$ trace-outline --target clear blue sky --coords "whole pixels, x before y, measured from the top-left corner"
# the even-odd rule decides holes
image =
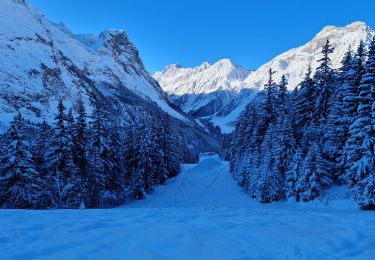
[[[97,34],[106,29],[125,29],[139,50],[147,69],[151,72],[162,69],[167,65],[173,63],[179,63],[184,66],[196,66],[205,61],[212,63],[222,58],[230,58],[236,63],[251,69],[255,69],[275,56],[289,49],[303,44],[311,39],[326,25],[342,26],[355,21],[364,21],[374,28],[375,22],[375,0],[356,1],[352,0],[311,0],[307,1],[287,0],[282,1],[272,0],[228,0],[224,1],[214,0],[74,0],[52,1],[48,0],[29,0],[29,2],[38,8],[51,20],[55,22],[63,21],[74,33],[92,33]]]

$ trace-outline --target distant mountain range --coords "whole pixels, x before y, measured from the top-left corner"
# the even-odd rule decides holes
[[[242,67],[235,64],[230,59],[223,59],[211,65],[207,62],[205,62],[199,66],[194,68],[184,68],[177,64],[173,64],[168,66],[161,72],[154,73],[153,76],[161,85],[166,92],[178,95],[191,94],[211,93],[220,90],[239,90],[243,81],[249,76],[250,71]]]

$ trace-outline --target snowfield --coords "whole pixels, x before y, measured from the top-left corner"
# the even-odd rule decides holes
[[[205,156],[197,165],[184,165],[181,174],[177,177],[168,181],[166,185],[157,188],[154,194],[141,201],[129,204],[120,208],[97,210],[56,210],[46,211],[0,210],[0,259],[195,259],[375,259],[375,212],[360,211],[343,188],[332,188],[325,200],[311,203],[299,203],[287,202],[268,204],[260,204],[243,193],[230,176],[227,163],[222,161],[216,156]]]

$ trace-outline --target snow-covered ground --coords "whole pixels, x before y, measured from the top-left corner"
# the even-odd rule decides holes
[[[181,174],[156,190],[154,194],[141,201],[130,204],[120,208],[104,210],[67,210],[45,211],[0,210],[0,259],[233,259],[375,259],[375,212],[360,211],[350,199],[346,191],[341,188],[333,188],[325,201],[299,204],[288,202],[263,205],[251,199],[238,188],[228,172],[228,165],[216,156],[206,156],[196,165],[184,165]]]

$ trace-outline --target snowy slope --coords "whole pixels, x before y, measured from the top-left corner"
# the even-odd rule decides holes
[[[13,115],[16,110],[20,109],[28,119],[37,120],[52,116],[58,99],[62,98],[68,107],[74,106],[78,98],[82,98],[86,105],[97,99],[112,106],[113,110],[124,117],[137,107],[147,107],[152,103],[176,118],[185,120],[183,116],[169,106],[165,93],[145,69],[135,46],[130,42],[126,33],[120,30],[107,30],[98,35],[74,35],[62,24],[56,24],[49,22],[43,14],[22,0],[0,0],[0,48],[2,52],[0,59],[0,108],[1,122],[6,123]]]
[[[150,208],[163,207],[200,207],[204,206],[219,207],[245,207],[251,205],[251,201],[247,196],[233,180],[228,171],[228,167],[227,162],[222,162],[217,154],[212,156],[202,156],[199,164],[184,165],[180,174],[176,177],[168,181],[168,185],[162,186],[152,195],[141,201],[128,205],[128,207],[146,207]]]
[[[0,210],[0,259],[185,259],[322,259],[350,259],[373,260],[375,253],[375,213],[358,210],[353,202],[340,190],[334,189],[331,198],[324,203],[283,203],[261,204],[249,198],[234,182],[229,173],[227,163],[222,161],[216,156],[202,158],[198,165],[185,165],[181,174],[161,187],[144,201],[133,203],[121,208],[100,210],[69,210],[47,211]]]
[[[302,46],[288,51],[276,57],[269,62],[265,64],[247,77],[241,87],[247,87],[251,88],[262,89],[267,80],[269,68],[271,68],[275,71],[274,78],[278,81],[280,80],[282,75],[285,74],[289,82],[288,88],[292,90],[300,83],[310,62],[314,73],[320,58],[321,47],[322,47],[328,38],[335,49],[333,54],[331,56],[332,66],[335,68],[339,68],[345,53],[349,47],[356,48],[362,39],[367,45],[375,34],[375,32],[364,23],[362,22],[355,22],[343,27],[328,26],[323,28],[323,30],[316,35],[313,40]]]

